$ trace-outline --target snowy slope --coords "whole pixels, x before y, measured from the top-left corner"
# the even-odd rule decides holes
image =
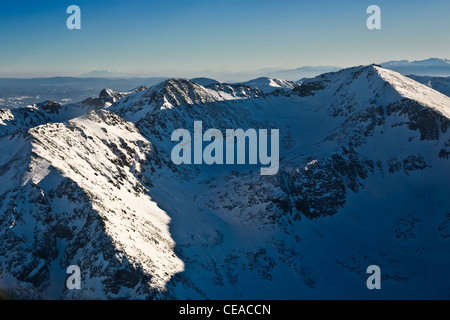
[[[412,79],[425,85],[448,96],[450,96],[450,77],[438,77],[420,76],[410,75],[409,77]]]
[[[173,274],[183,269],[183,264],[173,251],[174,243],[168,231],[169,218],[146,193],[139,176],[147,157],[154,152],[150,143],[141,136],[133,125],[106,111],[97,111],[65,123],[53,123],[34,128],[21,140],[29,154],[27,167],[22,159],[15,159],[8,163],[8,171],[24,169],[18,186],[9,185],[10,189],[3,193],[2,212],[8,213],[7,219],[2,220],[3,245],[18,247],[12,252],[2,250],[1,269],[35,284],[47,297],[54,298],[64,297],[69,298],[85,297],[96,298],[151,298],[161,290]],[[64,290],[64,282],[57,283],[59,277],[65,278],[65,266],[76,264],[83,270],[84,288],[81,296],[75,291]],[[7,185],[8,174],[2,177],[2,186]],[[30,237],[30,231],[37,228],[38,232],[34,237]],[[27,269],[35,270],[30,274],[22,274]],[[29,198],[24,203],[18,200]]]

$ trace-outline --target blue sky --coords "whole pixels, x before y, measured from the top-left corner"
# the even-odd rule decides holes
[[[195,71],[207,70],[220,71],[248,71],[263,68],[294,68],[307,65],[336,65],[344,67],[390,60],[410,59],[414,60],[432,57],[450,58],[450,0],[375,1],[297,0],[223,0],[154,0],[124,1],[120,0],[22,1],[0,2],[0,76],[25,76],[79,75],[90,71],[103,69],[125,72],[140,73],[166,70]],[[382,12],[382,30],[371,30],[366,29],[366,8],[372,4],[380,5]],[[74,4],[81,8],[82,30],[67,30],[67,7]]]

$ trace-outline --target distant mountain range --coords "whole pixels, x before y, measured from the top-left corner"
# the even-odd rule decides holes
[[[290,81],[297,81],[303,78],[310,78],[321,74],[340,70],[343,67],[335,66],[304,66],[293,69],[287,69],[267,68],[249,72],[219,72],[206,70],[202,71],[198,71],[180,72],[172,70],[168,70],[159,72],[139,73],[125,73],[116,71],[100,70],[96,70],[82,75],[79,77],[112,78],[149,78],[158,77],[167,78],[172,77],[190,79],[188,78],[200,77],[211,78],[223,82],[242,82],[261,77],[267,77],[287,80]],[[404,60],[384,62],[380,64],[383,68],[390,69],[401,73],[405,75],[413,74],[423,76],[450,76],[450,60],[437,58],[430,58],[430,59],[414,61]]]
[[[147,78],[162,77],[166,78],[171,77],[188,79],[193,78],[209,78],[224,82],[242,82],[261,77],[277,78],[292,81],[296,81],[302,78],[307,78],[314,77],[320,74],[339,70],[343,68],[336,66],[306,66],[294,69],[264,69],[248,72],[219,72],[206,70],[202,71],[191,71],[181,72],[172,70],[168,70],[159,72],[153,72],[137,74],[103,70],[96,70],[79,76],[88,78],[92,77],[99,78]]]
[[[426,60],[414,61],[403,60],[397,61],[392,61],[381,63],[381,66],[384,68],[390,69],[401,73],[405,75],[432,76],[441,77],[445,77],[450,76],[450,60],[437,58],[431,58]]]

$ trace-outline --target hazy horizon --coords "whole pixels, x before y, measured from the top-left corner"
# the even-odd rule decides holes
[[[210,78],[224,82],[226,79],[236,77],[236,81],[246,81],[255,79],[261,77],[277,78],[278,74],[286,73],[297,74],[294,72],[301,73],[309,73],[319,75],[337,70],[360,66],[356,64],[354,65],[345,67],[328,65],[302,66],[290,69],[274,68],[263,68],[255,70],[236,72],[226,71],[206,70],[196,71],[192,70],[188,71],[166,70],[155,72],[129,73],[116,70],[93,70],[89,72],[81,74],[55,74],[45,75],[39,73],[23,75],[19,74],[7,75],[0,74],[0,79],[9,79],[26,80],[41,79],[64,78],[78,78],[119,79],[123,79],[180,78],[188,79],[199,78]],[[438,59],[444,61],[450,61],[444,57],[440,58],[431,57],[421,60],[413,59],[415,60],[393,60],[381,62],[375,61],[363,65],[368,65],[373,63],[380,64],[403,61],[414,62],[421,62],[433,59]],[[295,78],[290,81],[300,80]]]

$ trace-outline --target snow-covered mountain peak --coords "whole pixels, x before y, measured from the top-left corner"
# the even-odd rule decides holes
[[[151,91],[160,91],[163,95],[165,102],[175,107],[184,104],[192,105],[195,104],[199,104],[221,100],[224,99],[216,93],[218,92],[207,89],[201,85],[195,83],[188,80],[180,79],[170,79],[157,86]]]
[[[159,110],[166,110],[175,109],[184,106],[191,106],[196,109],[197,106],[218,103],[232,100],[247,99],[261,95],[262,92],[245,85],[235,85],[216,83],[211,84],[205,87],[191,81],[182,79],[169,79],[144,91],[138,92],[122,99],[112,106],[111,110],[128,120],[135,122],[145,118],[150,115]]]
[[[450,119],[450,98],[447,96],[433,89],[418,82],[395,71],[394,71],[377,67],[377,71],[381,78],[390,84],[401,96],[415,101],[438,112],[446,117]]]
[[[190,81],[198,84],[203,86],[207,86],[213,84],[220,84],[221,82],[211,78],[201,77],[196,78],[190,79]]]
[[[369,65],[350,68],[331,73],[324,74],[311,79],[307,79],[293,89],[293,93],[300,98],[300,104],[319,113],[324,113],[329,117],[335,118],[341,124],[336,124],[332,134],[326,140],[354,147],[366,143],[368,138],[373,135],[377,128],[384,132],[381,128],[389,124],[397,127],[405,126],[412,130],[420,132],[420,139],[431,140],[437,140],[450,124],[450,98],[432,89],[394,71],[384,69],[376,65]]]
[[[259,77],[261,78],[254,79],[244,83],[242,84],[250,86],[251,88],[258,89],[264,92],[271,92],[280,89],[292,89],[296,86],[294,82],[281,79],[277,79],[266,77]]]
[[[450,103],[450,98],[395,71],[389,70],[376,65],[369,65],[344,69],[337,72],[323,74],[317,77],[305,80],[293,89],[293,92],[302,97],[311,97],[316,96],[314,100],[320,100],[319,96],[323,96],[333,101],[332,105],[345,107],[349,103],[367,106],[374,103],[387,104],[394,102],[402,98],[406,98],[433,109],[449,118],[450,112],[448,107]]]
[[[146,89],[147,88],[143,85],[128,91],[124,92],[117,91],[110,89],[104,89],[100,92],[99,97],[99,99],[103,99],[105,102],[114,103],[124,97],[128,95],[133,93],[142,91]]]

